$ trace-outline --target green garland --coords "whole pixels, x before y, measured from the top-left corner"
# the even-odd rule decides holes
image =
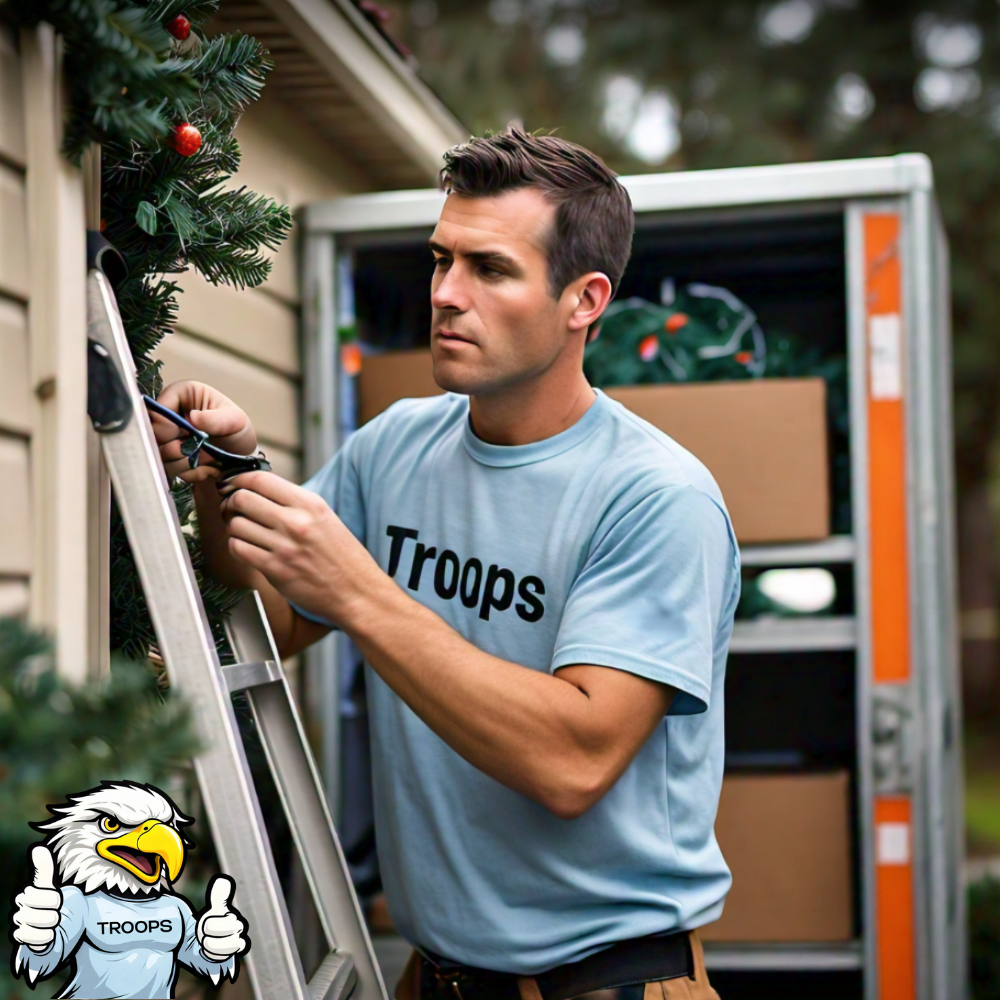
[[[201,27],[219,5],[215,0],[12,0],[7,9],[21,27],[50,22],[65,41],[64,70],[69,95],[63,152],[76,163],[92,142],[102,148],[102,208],[104,235],[125,257],[130,273],[117,290],[118,305],[135,360],[141,390],[155,396],[161,388],[160,363],[151,357],[158,343],[175,328],[179,287],[170,277],[193,267],[213,283],[243,288],[261,285],[272,265],[263,251],[276,248],[291,230],[289,209],[246,189],[232,190],[222,186],[239,167],[240,153],[233,132],[243,110],[260,95],[270,63],[257,40],[237,33],[208,38]],[[133,559],[118,512],[112,522],[111,581],[111,646],[131,657],[145,658],[156,641]],[[209,620],[221,649],[224,617],[238,595],[200,579]],[[201,133],[200,149],[184,156],[170,145],[176,126],[191,124]],[[193,525],[191,489],[177,486],[174,493],[182,523]],[[180,16],[190,21],[190,37],[178,41],[166,28]],[[189,547],[200,578],[200,550],[193,529]]]

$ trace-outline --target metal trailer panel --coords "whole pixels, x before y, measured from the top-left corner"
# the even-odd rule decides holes
[[[936,442],[937,446],[941,524],[938,534],[942,593],[942,611],[946,615],[942,640],[942,679],[950,710],[942,721],[945,728],[943,740],[948,757],[948,772],[945,776],[945,818],[950,820],[946,854],[952,861],[949,892],[949,908],[955,903],[949,943],[949,981],[954,996],[966,1000],[969,992],[968,972],[967,901],[964,879],[964,849],[965,845],[962,717],[957,550],[955,504],[955,473],[953,453],[952,345],[949,250],[939,207],[935,202],[933,206],[933,259],[934,307],[936,322],[934,374],[937,400]]]
[[[903,154],[895,156],[869,159],[697,171],[620,177],[629,192],[636,213],[705,209],[782,203],[787,204],[827,200],[841,201],[866,197],[882,197],[919,190],[933,190],[931,162],[922,154]],[[445,195],[437,190],[412,190],[360,195],[310,205],[302,215],[309,233],[350,233],[364,231],[415,229],[436,224]]]
[[[667,224],[667,212],[715,218],[746,217],[748,213],[796,213],[839,205],[845,214],[854,536],[811,546],[773,546],[747,552],[747,563],[785,565],[854,558],[857,608],[851,637],[835,638],[833,630],[774,636],[777,646],[856,645],[859,806],[864,936],[861,946],[868,1000],[900,1000],[899,996],[879,995],[876,920],[876,781],[877,751],[872,737],[877,705],[899,713],[905,724],[898,756],[905,790],[911,788],[914,914],[919,970],[915,991],[920,1000],[962,1000],[965,996],[965,901],[960,881],[961,825],[960,707],[958,702],[953,477],[951,462],[947,248],[934,200],[931,164],[922,154],[863,160],[623,177],[638,216]],[[875,209],[900,213],[904,313],[910,349],[907,354],[907,506],[912,682],[904,685],[874,685],[872,649],[868,426],[868,349],[864,216]],[[425,190],[356,196],[310,206],[303,217],[311,238],[327,239],[331,257],[340,258],[357,239],[398,242],[434,227],[445,197],[440,191]],[[714,947],[726,968],[792,968],[800,961],[782,944],[769,948]],[[335,264],[306,276],[333,289]],[[802,967],[821,969],[827,956],[820,950],[807,956]],[[739,639],[755,647],[767,637],[748,632]]]
[[[303,430],[305,475],[314,475],[335,453],[339,445],[336,424],[337,402],[337,347],[335,293],[334,284],[325,277],[334,273],[335,261],[333,243],[327,236],[308,234],[304,242],[302,257],[303,320],[302,348],[304,381]],[[338,680],[337,634],[329,634],[303,652],[308,706],[320,725],[320,768],[328,804],[335,822],[339,822],[339,758],[340,730],[337,700]]]
[[[965,966],[958,964],[964,949],[956,939],[964,936],[961,878],[962,838],[961,813],[954,810],[954,788],[961,787],[959,742],[956,738],[955,715],[958,706],[956,605],[954,567],[952,446],[949,438],[951,407],[950,368],[949,326],[942,322],[942,241],[934,201],[929,192],[915,191],[909,197],[910,231],[906,249],[912,264],[907,270],[907,296],[913,316],[914,350],[909,360],[913,384],[911,444],[915,486],[914,503],[915,608],[918,630],[917,657],[924,728],[926,814],[921,828],[927,844],[923,856],[928,922],[929,997],[963,997],[965,992]]]

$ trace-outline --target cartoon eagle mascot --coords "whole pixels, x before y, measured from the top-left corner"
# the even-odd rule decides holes
[[[237,979],[239,954],[250,948],[246,922],[231,905],[235,883],[225,875],[215,876],[208,888],[208,906],[196,917],[188,901],[171,889],[185,863],[186,845],[179,828],[194,821],[180,812],[170,798],[152,786],[128,782],[103,782],[100,787],[68,797],[64,804],[48,807],[56,818],[32,827],[48,834],[44,842],[32,847],[33,882],[14,898],[12,967],[15,977],[23,971],[30,987],[53,974],[62,963],[70,961],[73,974],[58,998],[173,998],[179,964],[216,985],[224,978]]]

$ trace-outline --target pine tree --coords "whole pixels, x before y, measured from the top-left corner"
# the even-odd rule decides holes
[[[124,255],[129,275],[115,290],[142,391],[154,396],[161,390],[160,364],[151,353],[176,324],[178,286],[172,277],[193,267],[213,283],[245,288],[264,282],[271,267],[265,251],[277,248],[292,227],[289,210],[258,194],[224,186],[239,165],[240,153],[233,132],[243,110],[259,96],[270,64],[263,48],[254,38],[236,33],[208,38],[202,27],[220,0],[10,0],[10,11],[21,26],[50,22],[65,41],[64,72],[69,90],[63,152],[76,163],[92,142],[102,149],[102,227],[105,237]],[[112,513],[111,596],[112,649],[143,659],[156,641],[138,576],[119,515]],[[210,622],[220,648],[224,642],[222,622],[237,595],[202,579],[190,487],[173,489],[182,523],[191,526],[190,546]]]

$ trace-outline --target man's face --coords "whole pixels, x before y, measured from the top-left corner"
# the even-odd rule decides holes
[[[554,300],[549,289],[546,241],[554,223],[555,210],[537,190],[526,188],[487,198],[467,198],[451,194],[447,199],[430,244],[436,260],[431,297],[433,313],[431,343],[435,380],[446,390],[473,395],[488,395],[545,373],[565,348],[569,339],[566,323],[572,311],[568,295]]]

